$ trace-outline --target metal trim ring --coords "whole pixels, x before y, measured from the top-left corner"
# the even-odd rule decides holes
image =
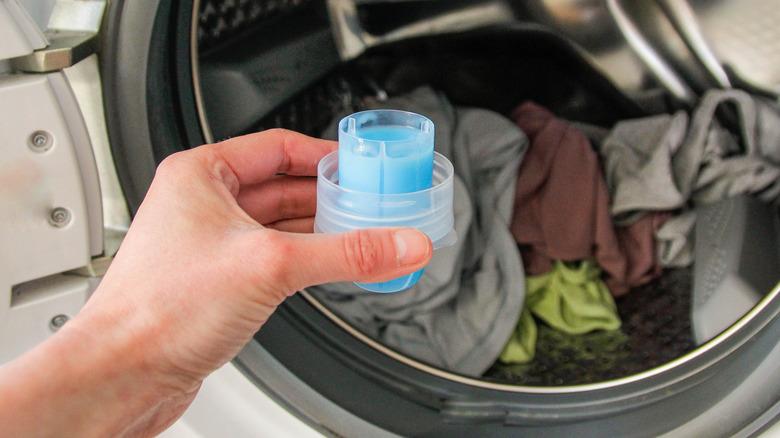
[[[214,139],[207,116],[201,87],[199,62],[199,42],[197,37],[200,6],[201,0],[193,0],[192,20],[190,38],[191,42],[190,47],[190,52],[194,95],[196,107],[202,133],[207,143],[213,143]]]

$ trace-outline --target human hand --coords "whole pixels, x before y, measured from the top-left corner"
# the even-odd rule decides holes
[[[93,363],[86,361],[87,369],[102,377],[102,384],[110,386],[113,375],[136,392],[142,403],[119,388],[109,391],[108,398],[127,397],[120,414],[136,417],[107,429],[110,433],[125,432],[152,434],[161,431],[180,415],[193,398],[202,380],[212,371],[231,360],[287,296],[309,285],[337,281],[384,281],[417,271],[427,264],[432,253],[431,241],[422,233],[407,229],[362,230],[342,235],[303,234],[312,232],[316,193],[316,167],[321,157],[335,149],[335,143],[281,130],[270,130],[174,154],[160,164],[153,182],[111,266],[101,284],[80,314],[51,340],[84,344],[101,351]],[[105,421],[111,403],[104,400],[99,421]],[[137,404],[136,413],[127,412]]]

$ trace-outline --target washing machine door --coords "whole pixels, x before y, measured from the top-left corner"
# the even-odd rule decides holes
[[[6,361],[50,334],[76,312],[107,266],[131,214],[138,208],[159,161],[172,152],[207,142],[213,136],[204,95],[220,91],[202,88],[201,73],[218,81],[229,68],[252,72],[234,79],[258,102],[248,110],[266,109],[252,117],[264,122],[247,128],[283,125],[305,113],[298,108],[269,120],[267,111],[299,95],[326,77],[326,72],[363,53],[343,41],[356,33],[334,32],[330,24],[349,18],[355,2],[335,1],[196,2],[167,0],[57,1],[49,28],[72,32],[64,52],[49,44],[63,32],[41,34],[16,0],[0,2],[0,25],[0,48],[0,134],[5,153],[0,158],[0,181],[0,198],[13,208],[0,211],[2,246],[0,257],[0,293],[8,294],[10,305],[0,308],[0,353]],[[305,430],[347,436],[413,435],[417,436],[606,435],[652,436],[667,433],[685,436],[748,435],[763,431],[780,412],[780,318],[780,290],[775,289],[732,326],[690,354],[652,370],[613,381],[566,387],[528,387],[498,383],[454,374],[401,355],[355,330],[306,292],[288,300],[228,367],[216,373],[175,432],[254,434],[256,428],[272,427],[255,421],[274,405],[273,416],[290,416],[296,434]],[[530,46],[576,59],[581,50],[547,29],[512,23],[501,28],[421,40],[422,45],[469,46],[476,41],[506,54]],[[261,54],[248,63],[238,57],[216,66],[199,63],[199,43],[219,47],[221,34],[246,31],[242,23],[297,30],[291,34],[273,31],[241,47],[241,52]],[[567,63],[573,74],[599,78],[593,86],[612,96],[610,107],[634,111],[588,61]],[[288,75],[277,77],[267,72],[282,63]],[[304,7],[307,17],[287,24]],[[230,422],[247,426],[234,429],[218,426]]]

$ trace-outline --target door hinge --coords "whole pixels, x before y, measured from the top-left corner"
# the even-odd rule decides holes
[[[48,46],[23,56],[11,59],[11,65],[15,70],[31,73],[44,73],[57,71],[72,66],[96,52],[96,34],[92,32],[70,31],[47,31],[45,34],[49,42]]]

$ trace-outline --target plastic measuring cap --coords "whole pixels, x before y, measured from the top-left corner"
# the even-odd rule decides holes
[[[432,241],[434,250],[454,244],[457,238],[454,228],[453,201],[454,168],[447,158],[434,151],[434,126],[432,121],[421,115],[409,112],[393,110],[372,110],[353,114],[341,120],[338,127],[339,150],[326,156],[318,164],[317,207],[314,232],[339,233],[357,229],[385,227],[414,227],[427,234]],[[398,292],[412,287],[421,277],[423,269],[412,274],[382,283],[355,283],[362,288],[374,292]]]

